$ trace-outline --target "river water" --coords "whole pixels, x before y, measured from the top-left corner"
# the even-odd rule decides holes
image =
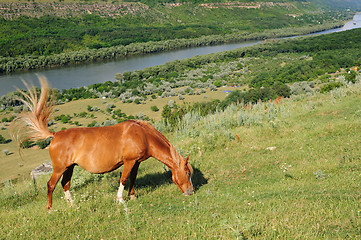
[[[79,87],[97,83],[102,83],[108,81],[115,81],[114,77],[116,73],[121,73],[125,71],[132,71],[163,64],[170,61],[193,57],[197,55],[202,55],[230,50],[245,47],[252,46],[260,43],[262,41],[247,41],[245,42],[220,45],[191,48],[138,56],[133,56],[116,60],[98,63],[93,63],[66,67],[17,73],[13,73],[0,76],[0,96],[16,90],[15,86],[21,88],[25,88],[20,79],[31,81],[38,87],[38,81],[35,73],[41,74],[47,77],[51,87],[59,89],[66,89]],[[353,20],[347,23],[341,28],[333,29],[321,32],[310,34],[312,35],[329,33],[343,31],[361,27],[361,13],[354,16]]]

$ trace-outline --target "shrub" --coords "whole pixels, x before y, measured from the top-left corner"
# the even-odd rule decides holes
[[[87,113],[83,111],[84,112],[79,113],[78,116],[81,117],[86,117],[87,115]]]
[[[66,115],[62,114],[63,115],[56,116],[54,119],[54,120],[59,121],[61,121],[63,123],[69,123],[71,118],[70,115]]]
[[[5,155],[6,156],[8,156],[10,154],[8,149],[4,149],[3,152]]]
[[[110,103],[106,105],[106,109],[110,109],[115,108],[115,105],[112,103]]]
[[[86,125],[89,127],[94,127],[97,123],[97,121],[93,120],[90,124]]]
[[[326,85],[321,88],[320,93],[325,93],[329,92],[334,89],[343,86],[343,84],[339,82],[332,82]]]
[[[151,106],[151,110],[155,112],[159,111],[159,108],[158,107],[154,105],[155,106]]]
[[[7,142],[5,138],[1,135],[0,136],[0,143],[3,144]]]
[[[346,76],[345,77],[346,81],[354,83],[356,83],[356,78],[357,74],[356,71],[352,70],[348,73],[344,75]]]
[[[29,148],[33,146],[34,144],[34,142],[30,141],[26,141],[22,143],[21,146],[23,148]]]
[[[46,139],[42,141],[37,141],[36,144],[40,149],[44,149],[45,148],[50,144],[51,140],[51,138],[47,139]]]
[[[218,80],[217,80],[213,82],[213,85],[216,87],[221,87],[222,85],[222,81]]]
[[[243,92],[239,90],[233,91],[221,102],[220,106],[223,110],[224,109],[228,106],[233,103],[241,102],[250,103],[248,102],[255,103],[259,100],[264,101],[271,99],[273,100],[279,96],[282,97],[289,97],[291,92],[290,88],[286,85],[276,85],[272,87],[263,87],[252,89],[251,89],[247,92]]]
[[[64,114],[61,118],[61,122],[64,123],[68,123],[70,119],[70,117],[65,115]]]
[[[117,124],[117,121],[113,120],[107,120],[101,125],[106,126],[111,126]]]
[[[100,109],[96,106],[93,106],[91,109],[91,111],[98,111]]]
[[[124,117],[127,115],[124,113],[122,113],[121,109],[117,109],[113,111],[113,114],[119,117]]]

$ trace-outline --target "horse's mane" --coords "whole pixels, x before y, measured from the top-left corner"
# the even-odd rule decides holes
[[[133,122],[137,124],[146,129],[150,130],[150,132],[156,136],[156,137],[161,139],[167,145],[168,145],[172,158],[175,160],[177,165],[179,166],[183,157],[177,152],[175,148],[164,135],[160,132],[153,126],[149,124],[146,122],[137,120],[133,120]]]

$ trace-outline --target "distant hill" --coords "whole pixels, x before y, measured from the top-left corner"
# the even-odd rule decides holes
[[[320,7],[336,9],[334,8],[361,8],[361,1],[357,0],[274,0],[270,1],[260,0],[238,0],[234,1],[224,0],[191,0],[187,1],[177,0],[135,0],[130,2],[140,2],[146,4],[154,5],[168,3],[198,3],[196,4],[205,3],[226,3],[230,4],[239,3],[248,3],[253,4],[258,3],[280,3],[284,4],[291,3],[315,3]]]
[[[346,8],[357,9],[361,9],[361,1],[357,0],[318,0],[311,0],[311,2],[313,2],[321,6],[334,9],[337,8]]]

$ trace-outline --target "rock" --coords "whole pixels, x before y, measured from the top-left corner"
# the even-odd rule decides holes
[[[264,150],[267,150],[272,151],[276,149],[276,147],[268,147]]]
[[[32,171],[30,175],[33,180],[34,180],[40,176],[41,175],[43,175],[49,173],[53,171],[53,168],[51,163],[45,163],[41,164],[41,165],[37,167],[33,170]]]

